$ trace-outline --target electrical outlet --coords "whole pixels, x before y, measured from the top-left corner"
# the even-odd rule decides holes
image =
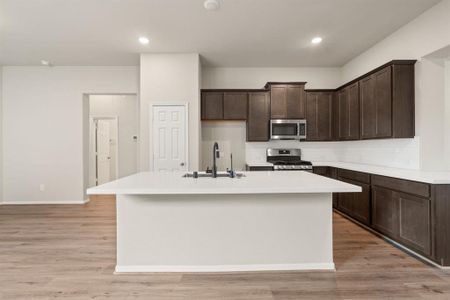
[[[45,185],[44,184],[40,184],[39,186],[39,190],[42,192],[46,191],[45,190]]]

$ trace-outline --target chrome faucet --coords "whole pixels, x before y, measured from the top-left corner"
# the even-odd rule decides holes
[[[213,161],[212,172],[212,176],[213,178],[217,178],[217,169],[216,158],[220,158],[220,156],[219,147],[217,142],[215,142],[213,148]]]

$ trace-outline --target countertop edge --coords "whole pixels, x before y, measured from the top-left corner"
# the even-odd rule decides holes
[[[446,184],[450,184],[450,172],[442,171],[424,171],[412,169],[404,169],[394,168],[376,165],[360,164],[356,163],[336,162],[316,162],[312,161],[313,167],[331,167],[343,169],[371,174],[376,175],[389,177],[431,184],[437,185]],[[448,179],[432,178],[433,176],[436,177],[433,173],[448,173]],[[423,174],[398,174],[405,172],[417,173],[419,172]],[[383,169],[381,171],[375,169]],[[430,176],[431,178],[425,178]]]

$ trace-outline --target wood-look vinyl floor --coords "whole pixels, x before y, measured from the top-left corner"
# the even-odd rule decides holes
[[[0,299],[198,299],[415,299],[450,299],[450,273],[428,266],[340,216],[334,213],[334,239],[336,272],[269,272],[210,274],[140,274],[114,275],[115,255],[115,199],[107,197],[97,197],[85,205],[0,205]]]

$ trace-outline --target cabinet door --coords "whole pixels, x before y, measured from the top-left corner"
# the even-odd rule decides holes
[[[283,119],[287,118],[287,85],[273,85],[271,86],[270,97],[270,114],[272,119]]]
[[[201,101],[201,116],[202,120],[223,120],[223,93],[219,92],[202,92]]]
[[[306,97],[303,85],[287,85],[286,90],[287,88],[286,94],[287,100],[286,98],[287,109],[286,107],[287,113],[287,119],[305,119],[305,109]]]
[[[307,131],[307,140],[316,141],[326,141],[332,139],[332,106],[333,92],[308,92],[306,98],[306,109]]]
[[[392,94],[391,71],[391,67],[389,66],[359,81],[360,87],[361,121],[361,138],[365,139],[374,138],[387,138],[392,137]]]
[[[355,140],[360,139],[360,118],[359,95],[359,83],[357,82],[346,88],[348,91],[348,130],[348,139]]]
[[[269,133],[270,111],[270,100],[268,92],[255,92],[253,93],[249,93],[247,128],[247,141],[269,141]]]
[[[349,110],[348,95],[348,91],[345,87],[344,89],[337,91],[337,116],[336,124],[338,128],[337,133],[337,138],[340,140],[344,140],[349,138]]]
[[[360,186],[362,189],[362,193],[354,193],[353,201],[352,206],[352,217],[365,224],[370,226],[370,219],[371,189],[371,185],[367,184],[356,182],[349,181],[349,183]]]
[[[377,133],[376,126],[376,105],[374,87],[375,89],[375,79],[373,76],[369,76],[360,80],[360,89],[361,129],[361,138],[366,139],[371,138],[375,138]]]
[[[318,167],[313,167],[313,173],[319,175],[327,177],[329,177],[329,168],[325,166],[316,166]]]
[[[355,185],[359,186],[363,189],[361,193],[345,193],[339,194],[338,207],[341,211],[347,214],[357,220],[367,225],[370,225],[370,201],[371,197],[370,192],[371,188],[369,184],[362,183],[347,179],[339,178],[339,180]]]
[[[372,75],[374,79],[374,98],[376,102],[376,118],[375,122],[376,126],[376,138],[385,138],[392,137],[392,89],[391,70],[390,66],[379,71]]]
[[[225,92],[224,95],[224,110],[223,112],[225,120],[247,120],[247,105],[248,107],[247,100],[248,96],[247,92]]]
[[[376,187],[372,187],[372,227],[377,230],[389,237],[394,238],[398,237],[398,202],[393,196],[393,192],[390,190],[374,186]]]
[[[431,226],[430,203],[430,199],[418,197],[403,193],[393,192],[393,198],[398,202],[399,210],[399,229],[398,238],[400,242],[417,251],[427,255],[431,255]]]
[[[337,207],[340,211],[345,213],[350,216],[352,215],[352,204],[354,201],[354,193],[339,193],[338,196],[338,203]],[[338,179],[342,181],[347,181],[340,178]]]

